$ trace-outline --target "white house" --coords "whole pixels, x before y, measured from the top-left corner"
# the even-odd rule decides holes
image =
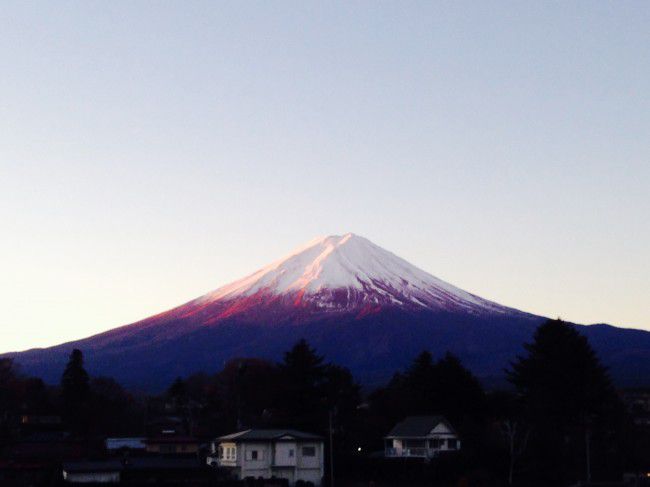
[[[402,458],[406,457],[430,459],[443,452],[458,451],[462,445],[456,432],[449,422],[442,416],[412,416],[406,418],[395,426],[385,438],[386,443],[385,454],[386,458]]]
[[[290,486],[299,480],[312,482],[317,487],[321,485],[324,469],[324,443],[322,438],[312,434],[291,430],[273,430],[251,429],[216,438],[211,445],[211,455],[206,459],[209,465],[229,468],[237,479],[243,479],[247,477],[278,478],[288,479]]]

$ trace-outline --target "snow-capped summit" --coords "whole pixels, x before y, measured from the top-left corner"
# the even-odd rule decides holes
[[[317,238],[298,248],[286,256],[257,271],[249,276],[218,289],[200,298],[201,303],[235,300],[256,295],[290,296],[295,305],[312,304],[321,309],[340,310],[372,305],[427,308],[432,309],[453,309],[462,308],[474,312],[484,311],[503,312],[509,309],[457,288],[423,271],[365,238],[351,233]]]

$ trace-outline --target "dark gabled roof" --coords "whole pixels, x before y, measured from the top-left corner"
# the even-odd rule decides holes
[[[411,416],[406,418],[393,427],[391,431],[388,433],[387,438],[400,437],[426,437],[435,427],[441,423],[443,423],[453,431],[455,432],[450,423],[443,416],[437,415],[432,416]]]
[[[312,434],[290,429],[250,429],[216,438],[220,441],[244,441],[267,440],[278,440],[285,436],[289,436],[293,439],[306,441],[313,440],[322,440],[322,437]]]

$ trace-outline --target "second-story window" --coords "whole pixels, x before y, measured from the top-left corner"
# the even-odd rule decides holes
[[[262,452],[258,450],[247,450],[246,453],[246,460],[254,461],[259,460],[263,458]]]
[[[314,457],[316,454],[316,448],[312,446],[304,446],[306,447],[302,447],[302,456],[307,457]]]
[[[236,458],[236,448],[234,447],[226,447],[225,450],[225,458],[228,460],[235,460]]]

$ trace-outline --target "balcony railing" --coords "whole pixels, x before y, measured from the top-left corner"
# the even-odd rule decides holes
[[[236,458],[220,458],[215,455],[216,456],[211,456],[209,461],[215,462],[217,466],[224,467],[233,467],[237,465],[237,463]]]
[[[419,448],[406,448],[402,449],[390,448],[386,448],[385,453],[387,457],[402,457],[425,458],[430,458],[434,456],[438,453],[439,449],[433,449],[421,447]]]

